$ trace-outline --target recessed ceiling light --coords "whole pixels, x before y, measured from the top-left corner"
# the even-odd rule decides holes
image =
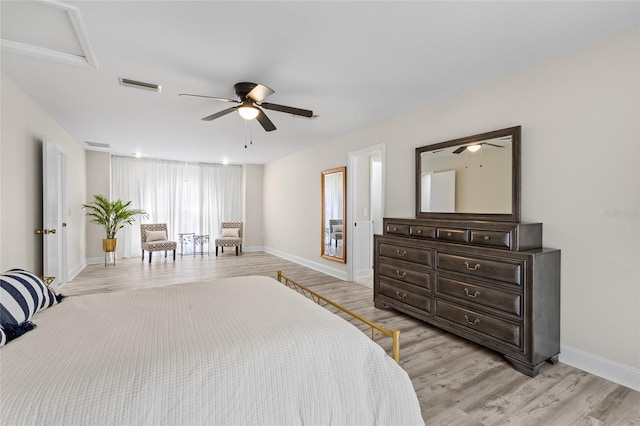
[[[153,91],[161,92],[161,86],[157,84],[153,83],[144,82],[130,79],[120,77],[119,80],[120,84],[124,86]]]

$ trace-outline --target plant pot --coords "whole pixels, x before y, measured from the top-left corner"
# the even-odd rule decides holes
[[[116,248],[117,239],[115,238],[111,238],[113,239],[103,239],[103,251],[106,252],[115,252]]]

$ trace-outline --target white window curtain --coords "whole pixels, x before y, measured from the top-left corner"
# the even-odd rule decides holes
[[[198,163],[191,163],[112,156],[112,199],[132,200],[131,207],[144,209],[149,215],[148,219],[142,219],[142,223],[167,223],[170,240],[178,241],[178,233],[208,234],[212,240],[219,235],[221,222],[226,221],[242,221],[242,166]],[[118,233],[118,255],[122,257],[141,256],[140,221],[136,221],[135,225],[126,227]]]

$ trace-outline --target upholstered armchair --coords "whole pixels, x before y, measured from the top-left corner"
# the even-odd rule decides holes
[[[165,257],[167,257],[167,251],[172,250],[173,252],[173,260],[175,261],[177,245],[177,242],[168,240],[167,223],[163,223],[159,224],[140,224],[141,235],[142,260],[144,260],[144,252],[149,251],[149,263],[151,263],[152,257],[152,253],[155,251],[165,251]]]
[[[242,250],[243,226],[243,222],[222,222],[221,227],[221,234],[215,241],[216,256],[218,256],[218,247],[221,248],[222,253],[224,253],[224,247],[235,247],[237,257]]]
[[[343,223],[342,219],[330,219],[330,233],[329,238],[330,244],[334,239],[336,248],[338,246],[338,240],[343,240]]]

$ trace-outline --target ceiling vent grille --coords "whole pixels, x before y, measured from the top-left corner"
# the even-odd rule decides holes
[[[110,148],[110,144],[105,143],[101,143],[95,142],[85,141],[85,144],[90,147],[93,148],[108,149]]]
[[[157,92],[161,92],[161,86],[157,84],[139,81],[134,80],[120,77],[122,78],[119,78],[120,84],[124,86],[147,90],[155,91]]]

